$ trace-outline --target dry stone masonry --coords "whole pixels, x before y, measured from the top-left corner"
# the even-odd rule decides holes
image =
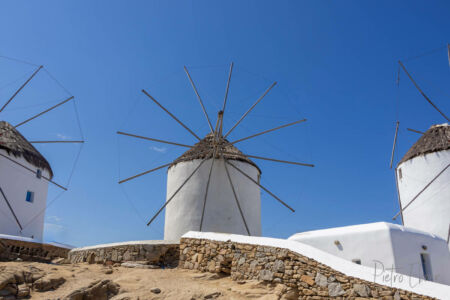
[[[179,242],[159,241],[143,241],[141,242],[134,242],[104,245],[102,246],[90,247],[74,249],[69,253],[69,259],[71,263],[87,262],[91,264],[95,263],[106,264],[125,263],[124,267],[132,264],[127,262],[139,262],[145,264],[155,265],[163,267],[175,267],[178,265],[179,253]]]
[[[10,261],[14,260],[19,259],[27,261],[34,261],[49,262],[57,258],[66,258],[70,249],[59,247],[53,245],[24,241],[10,239],[0,238],[0,261]]]
[[[412,299],[433,299],[429,297],[418,295],[408,291],[400,290],[348,276],[314,260],[286,249],[264,246],[244,244],[228,241],[224,242],[193,238],[182,238],[180,242],[180,260],[179,264],[181,268],[197,270],[204,272],[222,273],[229,274],[233,280],[261,280],[269,283],[286,285],[291,293],[298,295],[300,299],[325,299],[329,298],[344,299],[368,299],[372,298],[389,300]]]

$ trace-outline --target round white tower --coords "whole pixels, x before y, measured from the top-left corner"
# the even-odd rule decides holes
[[[0,234],[30,237],[40,241],[43,236],[45,214],[40,212],[45,211],[48,186],[48,181],[43,178],[51,179],[53,175],[50,165],[44,157],[11,125],[4,121],[0,121]]]
[[[165,225],[164,240],[177,240],[185,233],[191,230],[230,233],[248,235],[244,220],[251,235],[256,236],[261,235],[261,215],[260,188],[245,177],[232,167],[226,166],[223,157],[216,156],[216,160],[212,159],[214,146],[221,148],[224,158],[244,172],[257,182],[259,182],[261,172],[257,165],[249,159],[225,139],[221,138],[215,143],[213,134],[209,134],[203,139],[177,159],[173,163],[168,169],[167,192],[167,200],[171,197],[195,169],[206,159],[200,167],[166,207],[165,216]],[[205,196],[211,165],[214,160],[214,165],[212,171],[206,201]],[[227,174],[227,169],[239,202],[237,203]]]
[[[402,217],[405,226],[422,230],[436,235],[447,240],[450,232],[450,127],[447,123],[433,126],[425,132],[417,142],[413,145],[402,159],[398,165],[396,171]]]

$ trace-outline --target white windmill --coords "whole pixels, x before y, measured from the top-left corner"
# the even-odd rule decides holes
[[[293,212],[293,208],[260,184],[261,170],[250,158],[311,167],[315,165],[244,154],[235,147],[237,143],[286,127],[305,122],[306,118],[270,129],[233,141],[228,141],[227,137],[233,131],[277,83],[272,84],[227,132],[223,134],[223,120],[225,112],[233,67],[231,63],[222,109],[218,113],[217,121],[213,127],[197,89],[186,67],[184,68],[205,115],[210,131],[205,138],[201,138],[164,107],[146,91],[142,89],[143,93],[190,133],[198,142],[194,145],[189,145],[131,134],[119,131],[117,134],[189,148],[186,152],[174,161],[147,171],[119,181],[120,184],[157,170],[168,167],[167,188],[167,198],[165,203],[150,220],[147,225],[151,224],[166,207],[164,240],[177,240],[189,230],[221,232],[251,235],[261,235],[261,215],[260,188]]]
[[[425,231],[446,239],[448,244],[450,237],[450,127],[448,123],[433,125],[425,132],[408,128],[408,130],[422,135],[399,162],[395,170],[400,210],[393,219],[401,216],[403,225]],[[429,104],[449,123],[450,120],[443,111],[439,109],[423,91],[402,62],[399,60],[399,70],[402,69],[416,88]],[[390,165],[392,168],[399,127],[399,121],[397,121]],[[448,56],[450,64],[450,45],[446,45]]]
[[[42,241],[43,236],[45,212],[47,204],[48,183],[52,184],[66,192],[67,188],[53,181],[53,172],[49,162],[32,144],[78,143],[84,143],[84,140],[28,140],[18,130],[21,126],[49,112],[74,99],[74,96],[70,96],[64,100],[36,114],[17,124],[13,125],[6,121],[0,121],[0,211],[3,215],[0,219],[0,234],[32,238],[38,241]],[[0,108],[0,115],[16,97],[41,70],[46,69],[40,65],[33,73],[13,94]]]

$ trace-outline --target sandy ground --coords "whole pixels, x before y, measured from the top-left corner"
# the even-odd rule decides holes
[[[96,280],[108,279],[120,285],[120,293],[111,299],[189,299],[275,299],[286,298],[281,296],[284,289],[284,285],[271,286],[255,281],[245,281],[239,282],[233,281],[227,276],[220,276],[216,274],[195,272],[190,270],[176,269],[142,269],[122,267],[110,267],[94,264],[76,264],[60,265],[24,262],[0,262],[0,268],[4,266],[11,268],[32,266],[45,272],[49,276],[61,276],[67,281],[54,290],[45,292],[31,292],[31,299],[62,299],[76,289],[88,286],[92,282]],[[157,295],[150,290],[158,288],[162,291]]]

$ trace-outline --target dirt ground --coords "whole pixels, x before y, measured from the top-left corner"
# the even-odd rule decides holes
[[[151,269],[131,268],[120,266],[114,267],[95,264],[70,264],[60,265],[31,262],[0,262],[0,270],[15,269],[27,269],[36,268],[44,273],[47,278],[64,278],[65,282],[56,288],[45,292],[38,292],[33,288],[31,292],[31,299],[64,299],[74,291],[88,286],[95,281],[108,279],[120,286],[119,293],[111,298],[116,300],[121,299],[186,299],[190,300],[197,299],[263,299],[267,300],[278,299],[289,299],[283,293],[286,287],[282,285],[267,285],[261,282],[253,281],[232,281],[229,276],[222,276],[210,273],[202,273],[181,269]]]

